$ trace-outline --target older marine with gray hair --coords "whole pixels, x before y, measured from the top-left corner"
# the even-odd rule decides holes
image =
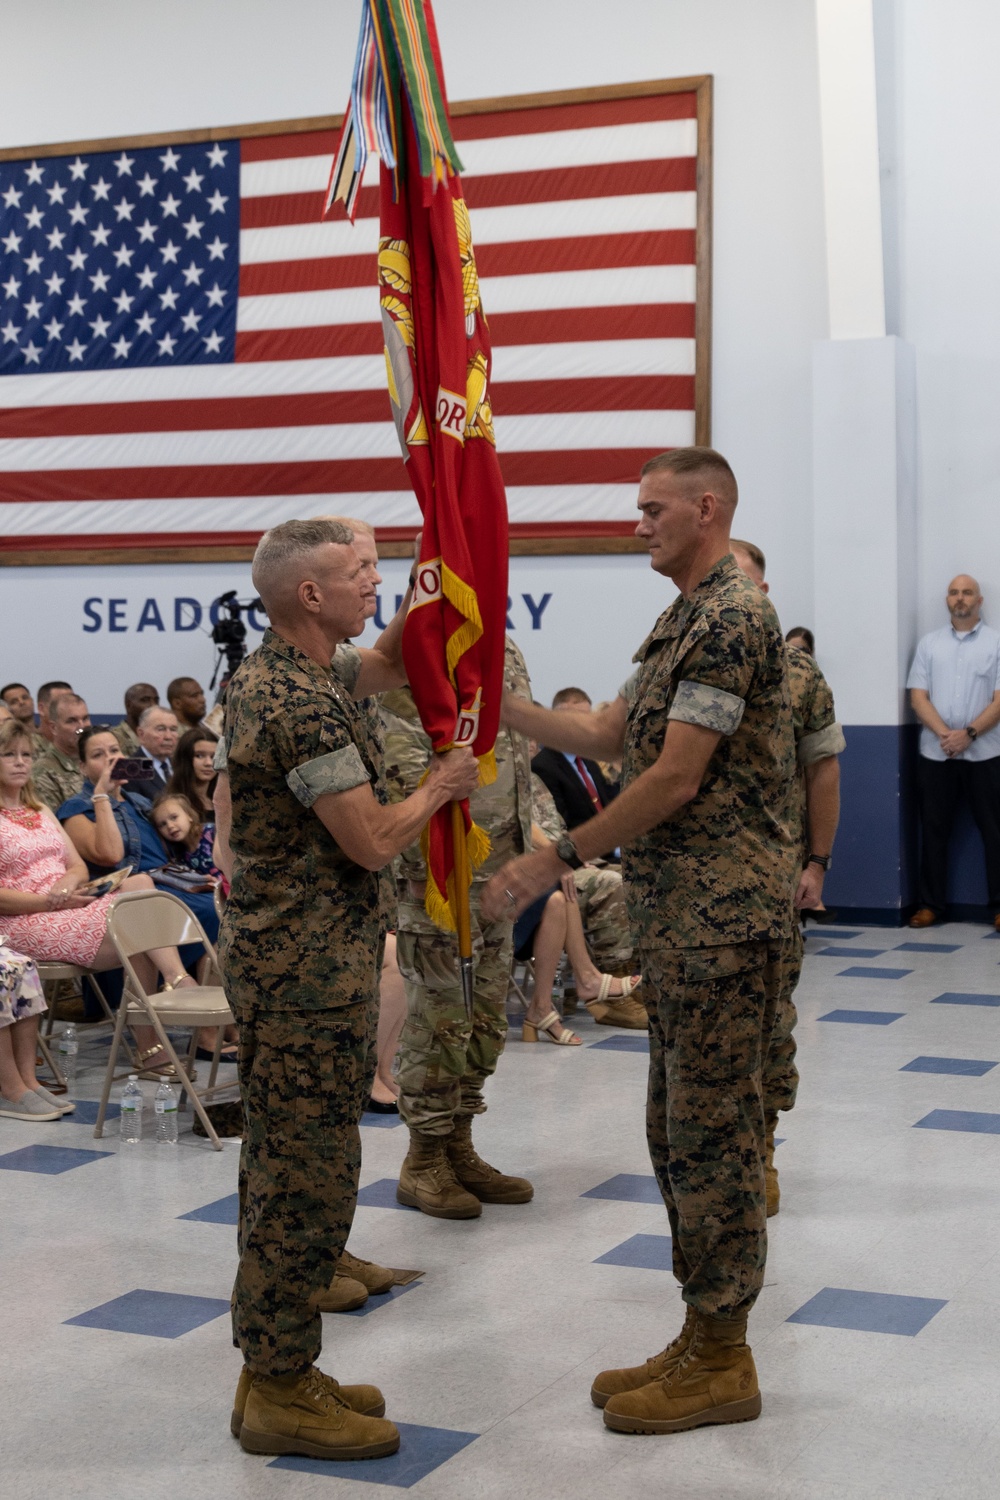
[[[272,622],[259,648],[244,661],[229,685],[224,744],[231,802],[232,892],[223,918],[220,947],[226,993],[240,1026],[239,1078],[246,1122],[240,1172],[239,1265],[232,1299],[234,1340],[245,1358],[231,1421],[246,1451],[338,1459],[384,1456],[398,1448],[398,1431],[383,1418],[385,1400],[374,1386],[341,1386],[316,1368],[322,1325],[317,1303],[329,1287],[353,1220],[360,1164],[359,1119],[373,1079],[379,955],[383,926],[378,870],[410,843],[435,809],[472,791],[479,771],[469,750],[439,756],[422,788],[400,806],[388,807],[379,749],[355,700],[401,684],[402,610],[374,650],[358,651],[350,677],[330,671],[337,645],[362,632],[374,585],[352,544],[352,531],[335,521],[287,521],[264,535],[257,549],[252,576]]]

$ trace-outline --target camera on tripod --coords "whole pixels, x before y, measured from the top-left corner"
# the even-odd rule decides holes
[[[263,604],[259,597],[246,601],[239,601],[236,590],[230,590],[213,602],[213,609],[226,612],[227,618],[218,615],[211,631],[211,638],[219,648],[219,655],[209,689],[214,687],[223,656],[226,660],[226,679],[231,678],[247,654],[246,641],[247,629],[242,617],[245,612],[263,611]]]

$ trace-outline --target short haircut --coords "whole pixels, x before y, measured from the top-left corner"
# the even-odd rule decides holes
[[[142,713],[139,718],[137,727],[140,729],[144,727],[153,713],[165,713],[176,719],[176,716],[171,708],[157,704],[147,707]]]
[[[661,472],[667,472],[682,478],[704,477],[718,489],[720,497],[735,507],[738,500],[738,488],[735,475],[727,459],[715,449],[703,446],[692,446],[669,450],[648,460],[642,467],[640,473],[641,477]]]
[[[42,684],[38,691],[36,699],[39,709],[46,708],[53,692],[65,690],[73,691],[71,684],[65,681],[54,680]]]
[[[131,684],[126,690],[124,696],[124,703],[127,710],[139,695],[144,695],[147,690],[152,691],[158,700],[159,696],[158,691],[153,684],[142,682]]]
[[[365,521],[358,518],[339,516],[326,516],[317,519],[330,521],[348,528],[353,534],[359,531],[375,538],[375,528]]]
[[[292,559],[302,558],[325,544],[349,546],[354,542],[351,528],[339,521],[320,517],[309,520],[291,520],[280,524],[265,532],[257,546],[252,565],[252,584],[261,597],[267,612],[273,617],[275,605],[281,611],[283,576]]]
[[[86,709],[86,701],[74,692],[61,694],[53,703],[49,715],[50,719],[61,719],[63,707],[81,705]]]
[[[575,687],[567,687],[557,691],[552,700],[552,709],[557,708],[565,703],[581,700],[585,700],[590,705],[592,701],[589,695],[582,689]]]
[[[754,566],[759,572],[763,579],[766,575],[766,557],[762,550],[754,543],[741,539],[731,538],[730,547],[733,551],[738,549],[748,556]]]
[[[802,640],[806,649],[810,655],[815,655],[815,640],[813,632],[808,627],[795,627],[788,631],[785,637],[786,644],[792,642],[794,637],[800,637]]]
[[[185,686],[192,684],[200,690],[200,683],[193,677],[187,675],[175,678],[168,685],[166,691],[166,696],[169,703],[181,695]]]
[[[5,699],[5,695],[10,691],[15,689],[19,689],[30,694],[30,691],[25,684],[18,682],[11,682],[0,689],[0,699]]]
[[[100,734],[110,734],[115,741],[115,746],[119,748],[117,740],[110,726],[106,725],[92,725],[84,728],[78,737],[77,742],[78,756],[82,764],[86,757],[86,747],[91,739]]]

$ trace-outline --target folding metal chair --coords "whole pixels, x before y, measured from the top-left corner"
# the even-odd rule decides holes
[[[188,1095],[214,1149],[222,1151],[222,1144],[205,1110],[203,1101],[214,1102],[217,1094],[232,1093],[235,1083],[216,1084],[224,1027],[235,1022],[222,989],[217,953],[194,914],[178,897],[163,891],[138,891],[120,895],[109,911],[107,931],[123,964],[127,988],[119,1008],[94,1136],[101,1137],[112,1085],[128,1075],[115,1070],[126,1024],[150,1024],[174,1067],[181,1088],[180,1109]],[[209,973],[219,982],[149,994],[141,983],[132,959],[150,949],[181,946],[200,942],[210,960]],[[202,1027],[218,1028],[207,1087],[197,1088],[192,1078],[198,1031]],[[169,1026],[191,1027],[191,1044],[183,1062],[166,1031]]]

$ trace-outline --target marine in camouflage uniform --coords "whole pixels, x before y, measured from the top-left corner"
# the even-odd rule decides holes
[[[82,765],[78,757],[71,756],[53,744],[47,742],[45,752],[32,762],[32,782],[39,799],[55,812],[62,804],[81,791],[84,779]]]
[[[247,1123],[240,1167],[239,1266],[233,1293],[233,1334],[251,1373],[276,1376],[303,1372],[314,1363],[321,1346],[321,1316],[314,1303],[329,1287],[353,1220],[361,1155],[359,1120],[373,1080],[380,944],[384,931],[379,876],[348,859],[311,810],[318,797],[368,783],[379,802],[387,801],[380,754],[369,715],[349,697],[361,660],[333,674],[269,628],[260,647],[241,666],[230,685],[225,725],[225,760],[232,793],[233,887],[222,922],[220,949],[227,995],[240,1027],[239,1073]]]
[[[650,1154],[672,1227],[674,1268],[688,1306],[723,1320],[744,1319],[760,1291],[767,1251],[763,1167],[764,1127],[761,1074],[764,1051],[772,1026],[795,854],[786,817],[795,761],[791,709],[781,628],[771,604],[727,555],[663,614],[637,654],[639,669],[621,691],[628,703],[623,770],[625,786],[657,762],[671,718],[721,733],[698,793],[672,817],[637,838],[623,850],[623,878],[650,1017],[650,1067],[646,1125]]]
[[[790,801],[789,826],[795,854],[792,883],[792,896],[809,852],[806,768],[845,750],[845,740],[836,716],[832,692],[818,664],[809,653],[789,645],[786,651],[796,753],[796,773]],[[779,1194],[777,1175],[773,1165],[774,1137],[778,1112],[793,1109],[796,1100],[799,1076],[795,1062],[796,1048],[793,1032],[798,1019],[793,997],[801,976],[803,949],[800,916],[790,900],[788,927],[783,945],[774,1022],[764,1066],[763,1085],[766,1132],[766,1160],[768,1215],[778,1212]]]
[[[595,963],[602,972],[628,974],[632,963],[633,945],[628,923],[620,868],[587,865],[573,872],[584,933]],[[565,823],[558,811],[551,793],[537,773],[532,773],[532,790],[534,819],[550,841],[554,842],[567,831]]]
[[[479,894],[486,880],[510,858],[530,847],[531,801],[530,754],[526,737],[501,727],[496,742],[497,780],[473,793],[469,805],[474,820],[491,838],[491,854],[474,873],[470,902],[474,968],[474,1004],[471,1022],[467,1015],[459,976],[457,937],[441,929],[428,917],[424,904],[425,866],[419,843],[411,845],[396,861],[398,908],[396,931],[397,959],[407,994],[408,1014],[400,1044],[397,1080],[400,1086],[399,1111],[410,1131],[411,1146],[401,1172],[398,1197],[438,1218],[478,1217],[482,1202],[525,1202],[534,1191],[525,1179],[502,1175],[479,1158],[471,1144],[472,1118],[486,1110],[482,1087],[495,1070],[507,1036],[506,1006],[512,955],[512,929],[509,921],[484,922],[479,915]],[[419,785],[432,751],[408,688],[382,695],[386,776],[390,801],[402,801]],[[530,682],[522,655],[508,636],[505,649],[505,689],[531,700]]]

